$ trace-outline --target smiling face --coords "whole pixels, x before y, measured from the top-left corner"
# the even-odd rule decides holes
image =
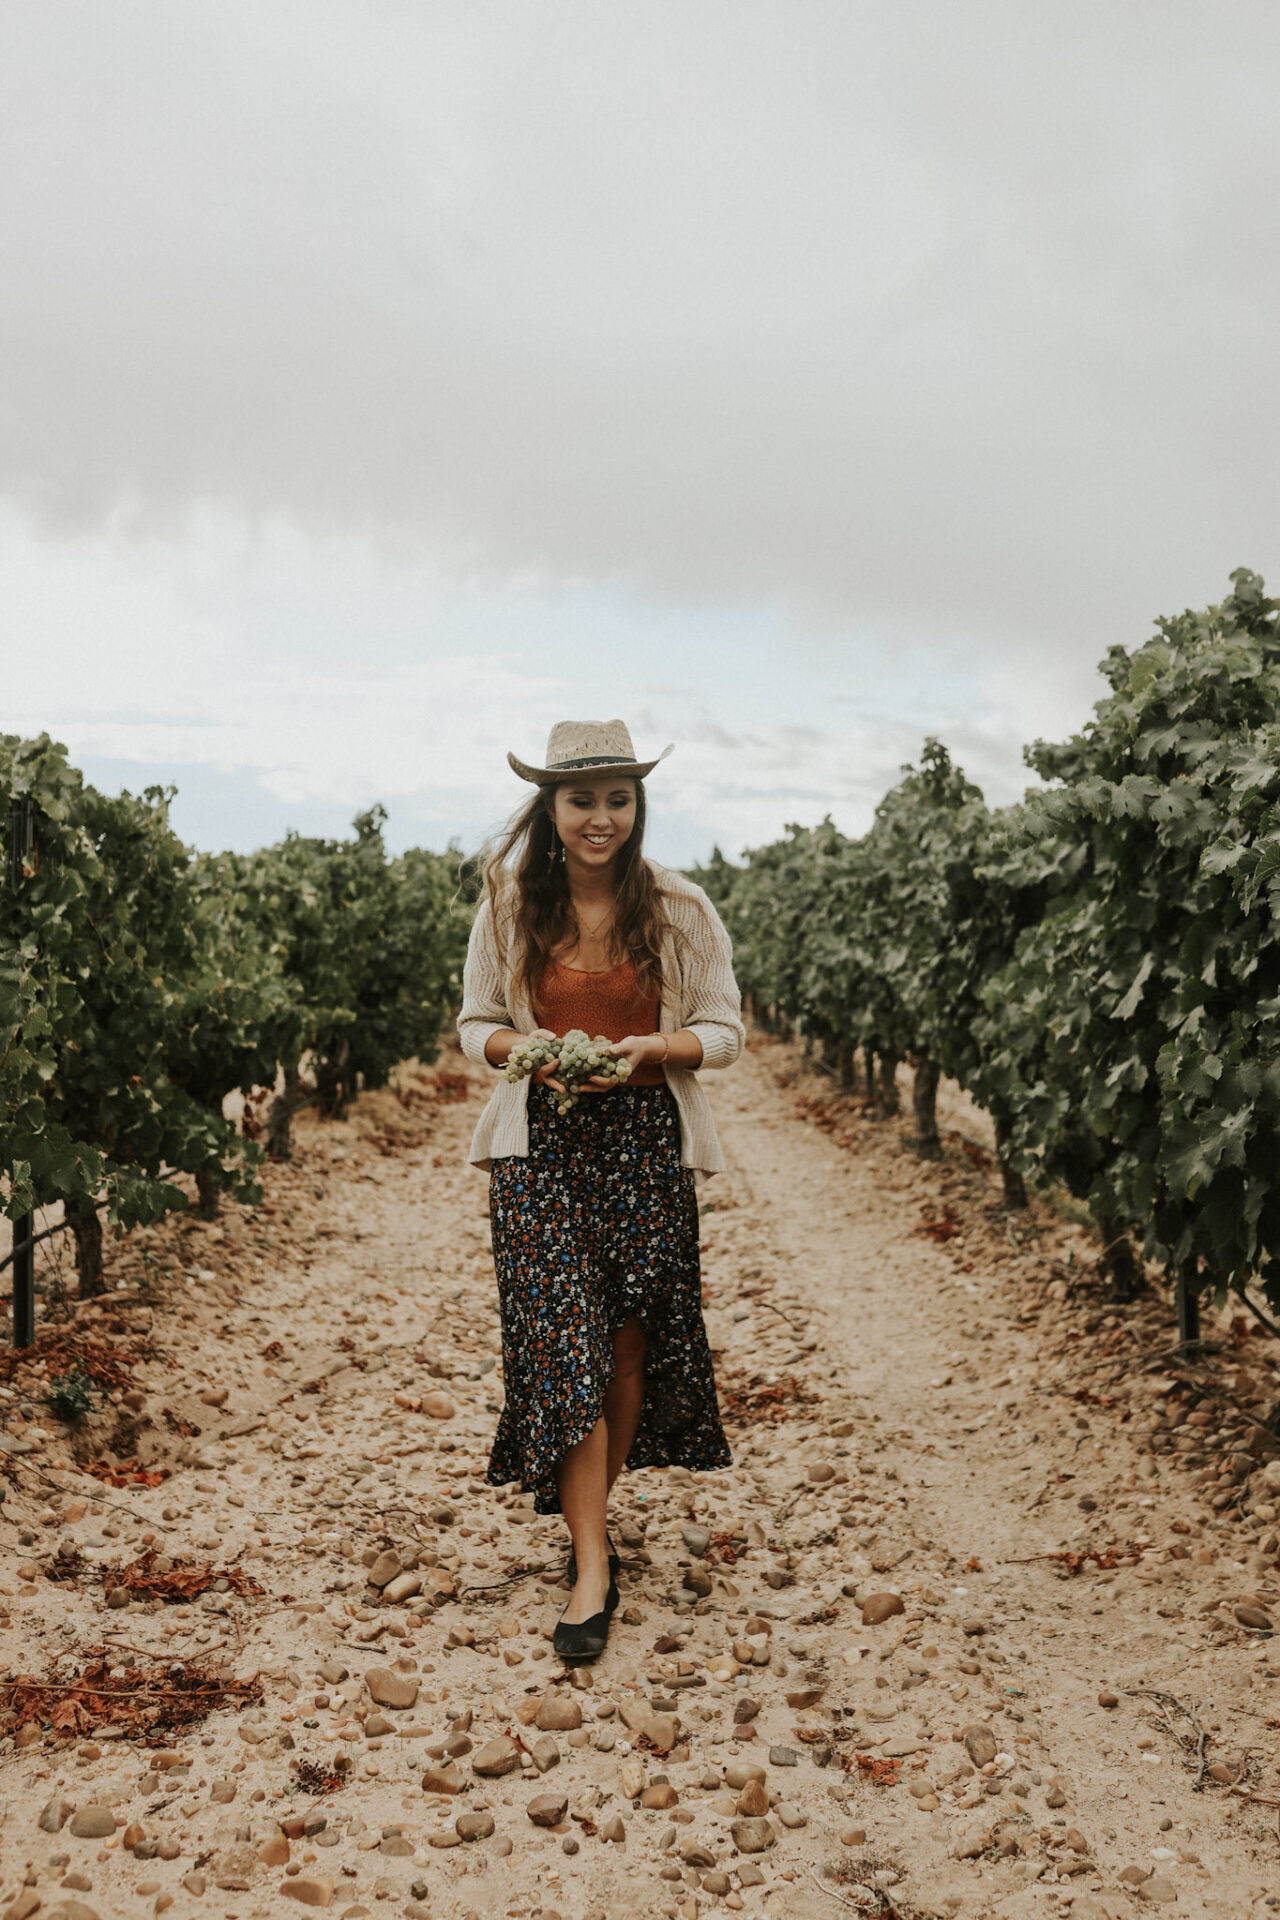
[[[558,782],[553,793],[552,816],[570,869],[584,876],[609,870],[634,829],[636,814],[636,784],[634,778],[611,779],[590,775],[578,780]]]

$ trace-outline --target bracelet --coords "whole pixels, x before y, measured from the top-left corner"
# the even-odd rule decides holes
[[[663,1039],[664,1047],[663,1053],[654,1064],[661,1064],[665,1062],[669,1051],[669,1036],[665,1034],[658,1036]]]

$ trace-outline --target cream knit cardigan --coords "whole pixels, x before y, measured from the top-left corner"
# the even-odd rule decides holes
[[[704,1067],[727,1067],[738,1058],[746,1039],[728,935],[706,893],[683,875],[647,861],[662,890],[670,928],[660,953],[664,985],[658,1031],[691,1030],[701,1039]],[[503,1026],[527,1033],[537,1024],[527,1001],[514,995],[512,981],[513,938],[506,939],[507,965],[503,967],[487,897],[479,907],[471,931],[463,978],[463,1002],[457,1021],[463,1051],[470,1060],[488,1066],[483,1050],[490,1034]],[[500,1076],[474,1130],[469,1161],[487,1171],[495,1157],[528,1154],[527,1079],[512,1084]],[[698,1071],[666,1065],[666,1077],[679,1111],[682,1138],[681,1159],[700,1179],[726,1166]]]

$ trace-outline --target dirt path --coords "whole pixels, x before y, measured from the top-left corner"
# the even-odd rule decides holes
[[[267,1206],[212,1227],[190,1222],[133,1238],[112,1268],[126,1291],[76,1318],[77,1337],[123,1355],[129,1384],[73,1438],[81,1463],[106,1454],[170,1473],[160,1485],[105,1488],[70,1463],[65,1428],[21,1413],[40,1385],[19,1371],[7,1395],[7,1499],[0,1513],[0,1661],[6,1674],[63,1679],[61,1693],[11,1695],[28,1719],[0,1748],[2,1910],[18,1915],[272,1915],[304,1902],[351,1915],[694,1915],[718,1907],[770,1915],[1125,1915],[1143,1904],[1235,1919],[1280,1907],[1273,1647],[1264,1627],[1279,1597],[1262,1458],[1179,1370],[1162,1301],[1113,1312],[1090,1281],[1085,1235],[1065,1223],[1007,1220],[982,1153],[955,1140],[940,1166],[917,1162],[899,1129],[832,1098],[792,1051],[762,1040],[710,1088],[731,1172],[702,1188],[706,1313],[735,1461],[723,1474],[637,1472],[619,1483],[624,1602],[603,1660],[570,1678],[549,1653],[567,1538],[520,1496],[483,1484],[501,1386],[484,1178],[462,1164],[483,1080],[459,1061],[363,1102],[346,1125],[304,1128],[294,1164],[270,1172]],[[201,1674],[261,1681],[261,1702],[155,1730],[159,1759],[134,1737],[151,1673],[175,1690]],[[104,1640],[132,1697],[51,1734],[48,1711]],[[235,1576],[185,1604],[141,1597],[174,1563]],[[1241,1403],[1271,1371],[1271,1344],[1237,1338],[1245,1357],[1225,1375]]]

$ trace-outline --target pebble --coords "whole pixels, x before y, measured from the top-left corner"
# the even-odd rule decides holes
[[[379,1705],[398,1711],[406,1710],[416,1705],[420,1686],[417,1680],[383,1667],[372,1667],[366,1671],[364,1678],[366,1687],[372,1699]]]
[[[600,1828],[600,1836],[604,1841],[619,1844],[625,1844],[626,1834],[626,1828],[621,1816],[615,1813],[607,1818]]]
[[[998,1750],[998,1745],[992,1729],[984,1724],[974,1724],[965,1729],[962,1736],[963,1743],[975,1767],[980,1768],[995,1760]]]
[[[745,1787],[750,1780],[764,1782],[767,1776],[763,1767],[751,1762],[735,1759],[727,1764],[724,1771],[724,1782],[730,1789],[739,1790]]]
[[[484,1777],[498,1777],[518,1769],[520,1762],[520,1749],[512,1738],[504,1735],[489,1741],[472,1756],[471,1764],[474,1771]]]
[[[334,1884],[328,1879],[321,1876],[300,1875],[282,1882],[279,1890],[288,1897],[300,1903],[313,1907],[330,1907],[334,1898]]]
[[[486,1811],[478,1810],[464,1813],[458,1816],[454,1826],[460,1838],[464,1841],[472,1841],[489,1837],[495,1831],[495,1823],[493,1815]]]
[[[424,1394],[422,1401],[422,1411],[433,1419],[445,1420],[453,1417],[456,1411],[454,1402],[448,1394],[438,1390],[432,1390]],[[452,1512],[448,1517],[452,1519]]]
[[[564,1731],[575,1730],[581,1727],[583,1718],[580,1704],[568,1694],[551,1694],[540,1701],[534,1719],[534,1724],[542,1731]]]
[[[423,1792],[430,1794],[455,1794],[462,1791],[465,1783],[456,1765],[450,1764],[443,1767],[431,1767],[423,1770],[421,1783]]]
[[[871,1593],[863,1602],[861,1614],[861,1623],[865,1626],[880,1625],[893,1616],[904,1614],[905,1609],[904,1603],[900,1595],[887,1592]]]
[[[536,1797],[529,1802],[526,1809],[528,1819],[535,1825],[549,1828],[557,1825],[566,1817],[568,1802],[564,1794],[545,1794]]]
[[[733,1805],[733,1811],[740,1816],[751,1817],[762,1817],[769,1812],[769,1798],[767,1790],[760,1780],[749,1780],[742,1789]]]
[[[732,1823],[731,1831],[734,1842],[741,1852],[751,1854],[762,1852],[776,1844],[776,1835],[769,1821],[763,1818],[739,1818]]]
[[[688,1551],[696,1557],[705,1557],[710,1547],[710,1533],[707,1528],[692,1524],[681,1525],[681,1536]]]
[[[554,1738],[548,1734],[538,1737],[530,1750],[534,1765],[540,1773],[544,1773],[561,1761],[560,1750]]]
[[[1097,1697],[1099,1705],[1106,1709],[1115,1709],[1119,1704],[1118,1697],[1113,1693],[1104,1690],[1099,1692]]]
[[[71,1821],[70,1832],[78,1838],[95,1839],[114,1836],[116,1829],[115,1815],[110,1807],[90,1803],[76,1812]]]
[[[781,1824],[789,1829],[798,1829],[808,1825],[808,1815],[791,1803],[779,1801],[774,1811]]]
[[[75,1810],[71,1803],[59,1795],[48,1802],[39,1815],[38,1826],[41,1831],[49,1833],[58,1833]]]
[[[1237,1605],[1234,1610],[1235,1618],[1239,1624],[1251,1630],[1269,1633],[1272,1629],[1272,1620],[1261,1608],[1250,1605]]]
[[[771,1765],[782,1767],[793,1767],[798,1766],[800,1756],[796,1750],[783,1746],[774,1746],[769,1748],[769,1761]]]
[[[369,1584],[380,1589],[385,1587],[403,1571],[402,1563],[398,1555],[394,1550],[388,1549],[383,1551],[376,1556],[368,1570],[367,1576]]]
[[[715,1855],[702,1840],[692,1839],[683,1843],[680,1849],[681,1857],[687,1866],[699,1869],[713,1869],[717,1861]]]

